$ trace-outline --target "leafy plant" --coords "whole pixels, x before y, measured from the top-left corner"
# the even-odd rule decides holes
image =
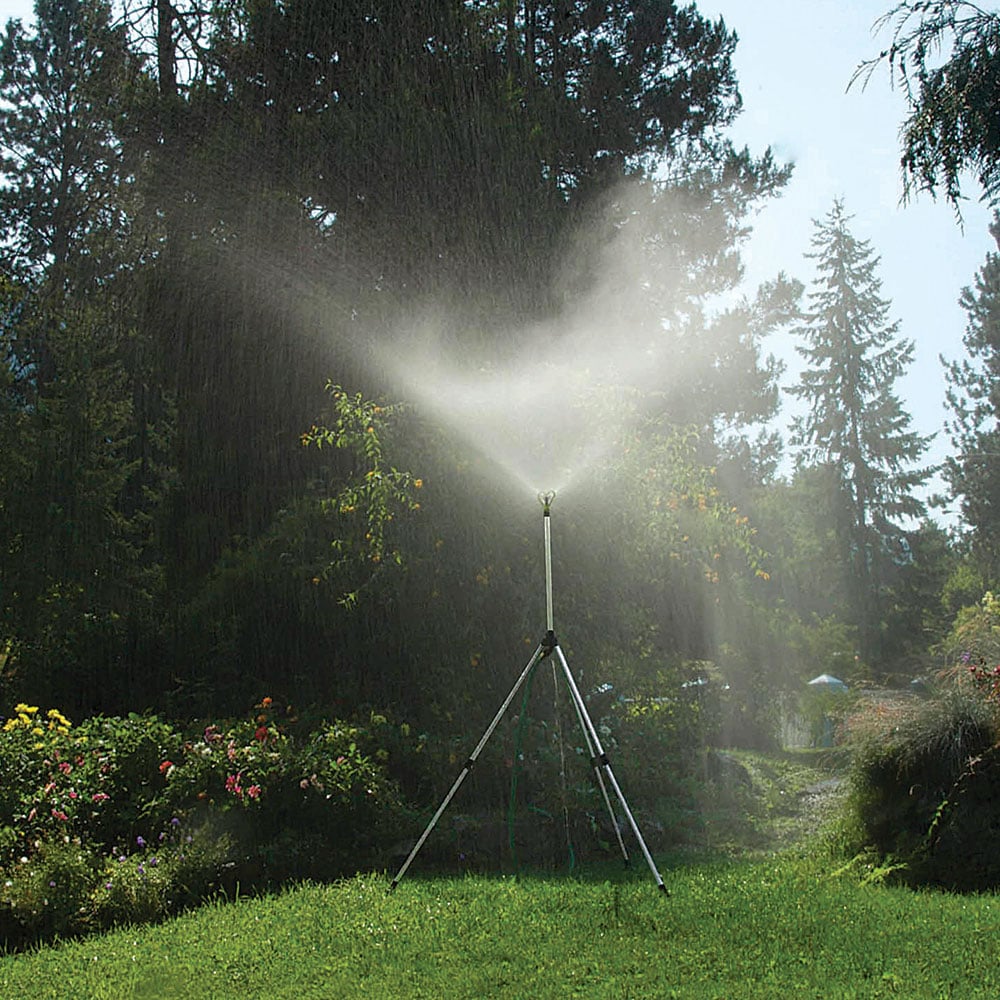
[[[264,697],[249,719],[208,724],[189,738],[158,716],[94,717],[75,727],[58,711],[20,703],[0,732],[0,933],[10,947],[55,934],[65,935],[120,922],[158,919],[225,886],[261,887],[298,877],[329,878],[375,859],[396,830],[405,805],[389,766],[408,773],[400,758],[421,753],[425,740],[375,711],[358,720],[329,722],[303,732],[285,708]]]

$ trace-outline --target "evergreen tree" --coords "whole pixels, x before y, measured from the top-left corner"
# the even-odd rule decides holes
[[[957,455],[946,462],[945,474],[954,494],[961,499],[961,511],[964,522],[971,528],[973,554],[989,580],[996,580],[1000,571],[1000,508],[996,502],[1000,492],[1000,428],[997,418],[1000,402],[1000,253],[990,252],[977,275],[974,287],[964,289],[959,302],[969,315],[963,342],[968,354],[966,360],[946,362],[947,402],[954,416],[947,427]],[[1000,215],[996,215],[990,231],[1000,247]]]
[[[125,687],[124,656],[133,654],[139,632],[155,620],[149,611],[159,588],[158,558],[154,550],[155,520],[167,470],[166,437],[172,419],[148,338],[139,326],[138,273],[145,248],[135,235],[132,196],[134,178],[123,164],[124,90],[132,67],[121,28],[112,25],[108,0],[38,0],[31,30],[12,20],[0,39],[0,274],[0,389],[0,439],[7,469],[0,479],[0,635],[8,650],[0,683],[12,679],[23,693],[57,700],[68,708],[108,703],[108,677]]]
[[[984,198],[995,205],[1000,198],[1000,135],[996,123],[996,108],[1000,93],[1000,12],[965,0],[936,0],[927,3],[904,0],[894,5],[876,26],[892,26],[892,44],[875,58],[862,63],[854,77],[867,80],[876,67],[886,62],[892,83],[904,94],[908,112],[900,129],[901,161],[906,196],[921,190],[944,194],[956,210],[960,211],[963,178],[971,172],[984,191]]]
[[[103,0],[37,0],[34,30],[26,30],[19,21],[9,21],[0,40],[0,215],[5,239],[0,244],[0,262],[8,273],[37,282],[46,274],[55,291],[86,288],[108,277],[119,260],[125,229],[121,208],[125,180],[116,133],[122,111],[120,98],[128,67],[123,33],[111,25],[110,4]]]
[[[889,302],[880,296],[881,284],[875,273],[879,262],[869,243],[852,236],[842,202],[837,201],[823,222],[817,222],[812,244],[818,273],[797,333],[805,343],[796,348],[807,364],[798,384],[788,390],[809,405],[808,412],[794,421],[792,443],[800,449],[796,457],[799,466],[818,463],[831,465],[838,494],[838,532],[842,546],[842,561],[850,571],[849,605],[858,624],[862,656],[870,664],[880,659],[881,596],[894,566],[906,557],[900,518],[920,518],[926,507],[912,493],[929,477],[929,469],[914,468],[930,439],[909,429],[910,418],[892,388],[913,360],[913,342],[898,338],[898,322],[888,322]]]

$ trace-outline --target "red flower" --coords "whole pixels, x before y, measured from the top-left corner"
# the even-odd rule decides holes
[[[272,703],[272,698],[266,695],[262,700],[261,707],[266,708],[270,707]]]
[[[267,740],[269,733],[267,728],[264,724],[257,727],[254,736],[255,739],[261,742],[265,742]]]
[[[164,775],[170,768],[174,766],[170,760],[164,760],[159,766],[159,772]]]

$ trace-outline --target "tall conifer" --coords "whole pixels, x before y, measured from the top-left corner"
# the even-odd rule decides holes
[[[953,416],[947,427],[956,453],[945,465],[945,475],[955,495],[960,497],[963,520],[971,527],[974,550],[989,578],[994,581],[1000,573],[1000,512],[997,501],[1000,490],[1000,428],[998,421],[1000,407],[1000,252],[990,252],[976,276],[975,285],[963,290],[959,301],[969,317],[963,341],[968,356],[964,360],[946,362],[947,401]],[[989,230],[1000,248],[1000,217],[998,213]]]
[[[809,258],[816,261],[817,272],[801,322],[795,331],[804,342],[796,348],[806,363],[798,384],[788,391],[808,404],[808,411],[793,421],[792,445],[798,447],[798,465],[825,464],[834,469],[839,491],[839,533],[848,580],[848,605],[859,628],[860,651],[867,663],[878,660],[881,594],[893,567],[906,550],[900,519],[923,517],[926,507],[913,493],[928,477],[931,470],[915,467],[931,439],[910,429],[910,419],[893,388],[913,360],[913,342],[899,337],[899,323],[889,321],[890,302],[881,297],[881,282],[876,273],[879,261],[868,242],[852,236],[842,201],[836,201],[825,219],[816,223]]]

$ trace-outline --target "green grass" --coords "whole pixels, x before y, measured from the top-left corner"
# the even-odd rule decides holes
[[[994,998],[1000,995],[1000,969],[992,949],[1000,927],[1000,902],[994,896],[964,897],[858,884],[856,877],[823,875],[815,862],[786,855],[765,861],[698,864],[663,871],[671,896],[658,892],[646,871],[607,870],[576,879],[565,876],[408,878],[390,896],[383,876],[360,876],[333,886],[304,886],[272,897],[214,904],[156,927],[131,929],[0,959],[0,996],[94,1000],[216,998],[435,998],[688,998],[940,998]]]

